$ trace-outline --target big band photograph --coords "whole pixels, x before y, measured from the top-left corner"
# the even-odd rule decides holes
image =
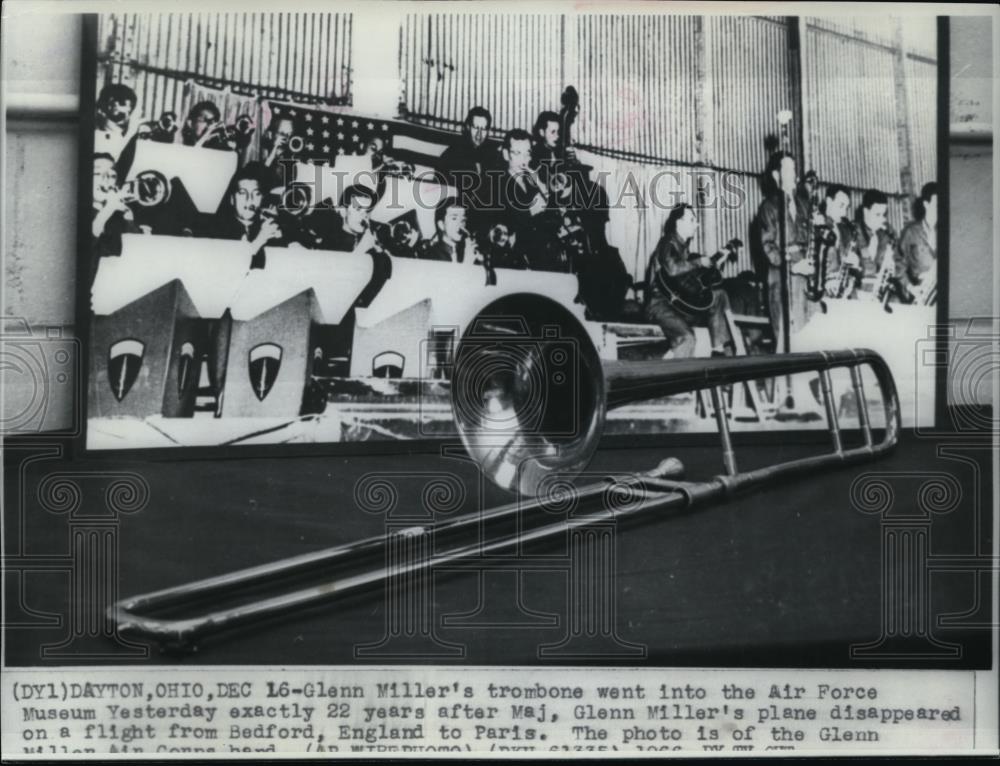
[[[594,425],[601,391],[585,378],[631,364],[718,359],[719,371],[769,364],[782,354],[871,347],[892,369],[903,425],[933,425],[935,376],[913,366],[915,345],[936,321],[937,243],[937,29],[934,19],[867,18],[857,24],[776,17],[426,13],[402,5],[395,24],[359,29],[352,14],[106,14],[97,21],[91,248],[80,271],[91,281],[86,445],[94,450],[463,438],[485,429],[502,443],[531,433],[546,442],[514,451],[565,450]],[[723,381],[725,415],[733,431],[826,428],[830,408],[843,427],[886,426],[872,365],[836,363],[830,371]],[[613,392],[600,426],[605,437],[717,430],[712,390],[673,391]],[[522,359],[495,354],[499,338],[517,338]],[[517,315],[516,327],[494,318]]]
[[[993,280],[988,126],[975,116],[955,121],[953,62],[992,32],[927,12],[802,16],[675,13],[666,5],[424,3],[402,1],[265,12],[228,7],[132,12],[128,3],[81,17],[79,118],[69,128],[80,166],[76,213],[17,227],[7,271],[17,275],[49,234],[73,219],[76,304],[71,324],[81,358],[70,435],[6,450],[7,663],[24,667],[130,665],[130,672],[210,666],[555,666],[581,672],[587,668],[981,669],[990,667],[993,591],[990,375],[978,300]],[[13,223],[51,213],[53,171],[25,170]],[[29,170],[65,155],[9,152]],[[37,54],[11,32],[21,62]],[[11,294],[34,294],[25,277]],[[53,277],[46,290],[73,288]]]

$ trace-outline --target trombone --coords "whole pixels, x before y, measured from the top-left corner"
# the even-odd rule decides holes
[[[523,499],[448,519],[433,526],[418,524],[390,535],[376,536],[279,561],[123,599],[109,607],[108,615],[121,634],[146,638],[171,651],[188,651],[210,636],[281,615],[295,615],[318,604],[376,588],[392,579],[554,537],[591,522],[663,515],[709,507],[740,494],[813,472],[869,462],[890,452],[898,442],[900,409],[892,374],[880,355],[865,349],[750,357],[634,362],[602,361],[585,328],[566,310],[545,297],[519,295],[501,299],[485,308],[464,332],[456,352],[451,382],[453,418],[463,445],[485,476]],[[669,457],[645,472],[615,476],[582,486],[572,486],[567,479],[583,470],[595,452],[610,408],[642,400],[695,391],[709,391],[721,444],[721,473],[702,481],[683,480],[683,464]],[[818,372],[827,417],[831,451],[741,472],[729,429],[723,386],[764,378]],[[845,446],[834,397],[831,371],[846,368],[857,403],[861,445]],[[437,545],[423,557],[389,566],[383,553],[393,544],[434,533]],[[861,370],[873,372],[882,398],[883,422],[876,426],[869,414]],[[516,517],[524,519],[522,531],[480,540],[477,533],[488,521]],[[566,387],[551,370],[557,351],[564,355],[560,371],[575,379],[576,397],[555,395]],[[575,507],[572,516],[553,517],[551,502],[556,496],[561,507]],[[555,339],[540,331],[557,321],[561,335]],[[533,392],[524,381],[540,383]]]

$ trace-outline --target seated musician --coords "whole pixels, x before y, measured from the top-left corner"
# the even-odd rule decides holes
[[[370,225],[371,213],[378,200],[378,193],[365,185],[355,184],[347,187],[343,190],[335,210],[328,213],[318,210],[314,213],[314,217],[321,217],[322,222],[317,222],[316,228],[320,238],[318,246],[322,249],[331,250],[352,251],[361,250],[366,252],[377,244]]]
[[[712,267],[710,258],[690,254],[690,245],[698,227],[697,215],[691,205],[682,202],[672,209],[665,224],[664,233],[650,259],[647,271],[646,315],[648,320],[659,325],[670,344],[674,358],[689,358],[695,354],[695,336],[692,328],[696,325],[707,325],[711,338],[713,355],[725,355],[731,340],[724,313],[729,307],[727,295],[721,288],[712,289],[710,306],[704,312],[693,312],[679,305],[674,292],[684,280],[679,278],[686,274],[693,275],[698,267]]]
[[[825,248],[826,270],[826,281],[824,286],[827,296],[837,298],[854,298],[861,274],[860,267],[860,259],[856,249],[854,238],[854,228],[847,216],[850,200],[848,189],[841,185],[835,184],[827,187],[821,207],[823,215],[823,227],[832,233],[832,242],[827,245],[816,244]]]
[[[876,189],[869,189],[863,195],[861,205],[856,214],[854,232],[864,277],[868,279],[874,278],[883,268],[888,269],[891,261],[894,265],[895,234],[889,226],[887,221],[888,199],[884,193]]]
[[[935,296],[929,292],[936,288],[937,272],[936,246],[937,242],[937,183],[931,182],[923,186],[915,205],[915,219],[907,224],[901,234],[896,255],[896,277],[905,295],[911,299],[927,305],[933,305]]]
[[[486,221],[488,228],[497,223],[505,223],[512,236],[515,249],[526,258],[530,269],[568,271],[569,265],[558,238],[558,232],[563,220],[557,209],[550,209],[547,190],[530,168],[531,158],[531,136],[525,130],[513,129],[506,134],[503,143],[502,154],[506,167],[505,173],[496,175],[493,180],[496,185],[494,200],[499,214]]]
[[[466,210],[456,197],[448,197],[436,206],[435,213],[435,221],[436,233],[434,237],[421,243],[416,252],[418,258],[470,265],[474,265],[479,257],[473,240],[466,229]]]
[[[121,255],[122,247],[121,235],[125,233],[141,233],[119,185],[112,155],[105,153],[94,154],[93,169],[91,263],[91,281],[93,281],[101,257]]]
[[[206,100],[197,103],[190,108],[181,131],[183,145],[217,149],[231,149],[230,143],[226,139],[219,109],[215,104]]]
[[[286,168],[284,164],[294,161],[294,148],[292,140],[295,135],[295,127],[294,122],[290,117],[282,116],[276,118],[268,129],[263,135],[261,147],[263,156],[262,164],[270,173],[272,188],[285,186],[289,180],[286,176],[292,173],[291,168]]]
[[[96,154],[107,154],[117,161],[125,147],[136,135],[142,119],[134,112],[138,99],[132,88],[119,82],[103,87],[98,97],[96,105],[97,111],[94,150]]]
[[[250,163],[234,175],[221,207],[205,236],[221,239],[242,240],[249,243],[254,256],[253,267],[263,268],[263,247],[268,244],[283,245],[283,232],[274,217],[264,215],[264,202],[266,194],[266,173],[258,163]]]

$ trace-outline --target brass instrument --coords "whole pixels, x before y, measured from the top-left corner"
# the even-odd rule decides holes
[[[164,174],[155,170],[147,170],[139,173],[131,180],[125,183],[121,188],[123,202],[127,204],[134,204],[144,207],[155,207],[168,201],[171,194],[171,184]]]
[[[850,248],[851,254],[855,255],[857,259],[857,265],[850,265],[844,262],[841,263],[836,281],[836,285],[831,292],[831,297],[836,298],[843,298],[851,294],[857,286],[860,281],[862,276],[861,257],[857,250],[856,243],[852,242]]]
[[[379,248],[391,255],[399,257],[414,257],[415,249],[421,238],[419,229],[415,227],[406,218],[401,218],[391,223],[384,223],[372,220],[368,220],[368,226],[375,236],[376,244]]]
[[[172,142],[174,133],[177,131],[178,125],[176,112],[170,111],[163,112],[158,120],[144,122],[139,125],[137,133],[140,137],[147,138],[161,142]]]
[[[225,126],[224,131],[225,140],[238,142],[248,140],[255,128],[255,123],[253,119],[250,115],[244,114],[238,117],[232,125]]]
[[[887,235],[887,245],[875,280],[873,293],[874,299],[882,305],[886,313],[893,313],[893,308],[888,304],[896,287],[895,274],[895,262],[894,253],[896,246],[896,238],[893,230],[887,226],[885,230]],[[879,232],[875,231],[872,236],[877,238]]]
[[[815,171],[809,171],[805,178],[805,185],[809,192],[809,208],[807,213],[811,229],[804,260],[812,265],[812,273],[806,277],[805,295],[808,300],[820,303],[822,311],[826,311],[825,297],[827,293],[826,286],[828,269],[827,265],[828,248],[836,243],[837,235],[833,227],[827,224],[813,225],[812,220],[820,207],[815,197],[818,181]]]
[[[521,294],[504,297],[485,307],[466,329],[457,348],[451,381],[453,417],[460,439],[485,476],[504,489],[523,495],[522,500],[449,518],[433,526],[417,524],[402,530],[199,581],[121,600],[107,611],[120,634],[142,636],[170,649],[187,650],[208,635],[282,615],[294,615],[321,602],[382,587],[391,577],[426,572],[473,557],[507,551],[529,542],[553,538],[588,522],[649,516],[661,519],[669,512],[709,507],[739,494],[809,473],[868,462],[887,454],[897,444],[901,414],[892,375],[882,358],[868,349],[750,357],[631,362],[601,360],[586,328],[565,308],[543,296]],[[578,487],[571,482],[596,452],[609,409],[636,401],[694,391],[709,392],[721,441],[721,473],[701,480],[681,480],[683,465],[668,458],[649,471],[614,476]],[[729,428],[723,386],[799,373],[817,373],[826,410],[831,447],[827,454],[812,455],[740,472]],[[846,368],[857,402],[861,446],[844,446],[830,371]],[[435,543],[423,557],[388,565],[385,551],[401,539],[429,535],[433,529]],[[881,394],[884,416],[878,426],[871,421],[862,380],[865,366],[873,372]],[[481,540],[480,530],[496,527],[488,521],[519,518],[520,530]],[[555,506],[573,513],[554,514]]]
[[[300,136],[294,135],[289,138],[287,146],[290,153],[295,154],[301,153],[305,146],[305,140]]]

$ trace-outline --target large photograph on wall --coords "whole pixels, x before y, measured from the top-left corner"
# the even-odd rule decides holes
[[[924,360],[937,320],[937,31],[934,18],[822,18],[572,14],[496,14],[473,8],[444,14],[401,3],[379,28],[384,40],[355,40],[352,14],[106,13],[96,18],[94,108],[82,145],[92,155],[93,187],[80,209],[89,212],[89,245],[78,270],[88,304],[86,446],[92,450],[303,444],[389,444],[462,439],[484,430],[538,437],[532,453],[576,449],[597,430],[606,439],[716,430],[722,420],[734,431],[884,428],[881,383],[869,369],[775,374],[709,391],[625,390],[614,373],[636,362],[676,376],[698,361],[751,357],[762,364],[783,354],[868,348],[883,356],[896,381],[903,427],[934,424],[935,368]],[[512,340],[520,351],[499,355],[493,349]]]

